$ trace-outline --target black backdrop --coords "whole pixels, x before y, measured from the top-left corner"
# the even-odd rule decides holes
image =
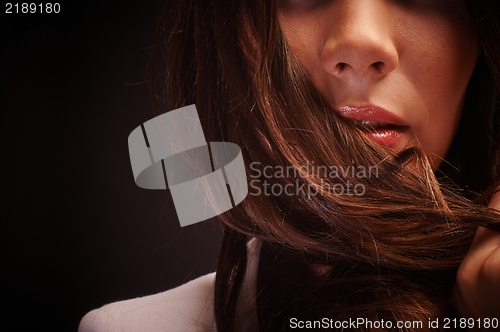
[[[151,102],[145,76],[155,22],[162,1],[118,1],[106,0],[96,4],[85,2],[61,2],[61,14],[6,14],[3,6],[1,20],[1,46],[0,107],[2,115],[2,211],[0,236],[0,331],[76,331],[80,319],[88,311],[109,302],[160,292],[213,270],[220,245],[220,231],[216,221],[212,220],[181,228],[168,191],[143,190],[134,184],[126,139],[133,129],[153,117]]]

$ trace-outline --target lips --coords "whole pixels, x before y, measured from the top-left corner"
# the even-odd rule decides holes
[[[408,125],[402,119],[382,108],[375,106],[361,106],[357,107],[349,106],[342,106],[336,110],[338,114],[355,125],[360,129],[371,139],[377,143],[386,146],[393,147],[398,144],[403,136],[409,129]]]

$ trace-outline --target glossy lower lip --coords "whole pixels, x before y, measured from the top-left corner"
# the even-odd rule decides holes
[[[341,106],[337,111],[342,117],[350,121],[370,121],[383,122],[394,125],[388,128],[368,129],[360,129],[366,134],[368,138],[381,145],[392,147],[396,146],[403,136],[409,129],[408,125],[400,118],[384,109],[376,106],[361,106],[357,107],[349,106]]]
[[[371,131],[363,131],[370,139],[379,144],[385,146],[392,147],[396,146],[406,132],[409,127],[400,127],[402,128],[390,129],[386,129],[384,128]]]

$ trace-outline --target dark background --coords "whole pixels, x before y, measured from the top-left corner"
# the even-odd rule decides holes
[[[130,132],[153,116],[146,72],[161,1],[107,1],[93,4],[81,1],[61,2],[61,14],[6,14],[4,5],[0,18],[1,36],[0,107],[2,118],[2,211],[0,234],[0,331],[76,331],[80,319],[88,311],[107,303],[163,291],[214,270],[220,243],[220,230],[216,221],[212,220],[181,228],[168,190],[158,191],[140,189],[134,182],[128,152],[127,139]]]

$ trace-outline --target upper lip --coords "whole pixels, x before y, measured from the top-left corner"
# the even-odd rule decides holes
[[[363,121],[372,121],[390,124],[397,126],[407,126],[403,119],[392,113],[382,108],[377,106],[370,105],[356,106],[346,105],[335,109],[339,115],[346,119],[350,120]]]

